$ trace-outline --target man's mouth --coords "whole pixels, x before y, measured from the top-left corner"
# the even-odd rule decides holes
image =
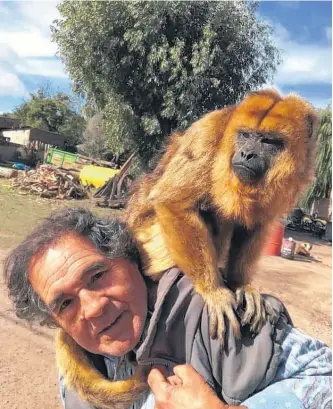
[[[104,333],[110,329],[118,323],[123,314],[122,312],[113,322],[99,332],[99,336],[100,335]]]

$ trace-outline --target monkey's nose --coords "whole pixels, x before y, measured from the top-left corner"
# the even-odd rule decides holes
[[[241,155],[242,159],[246,160],[248,161],[257,157],[257,154],[254,152],[253,151],[249,152],[243,152],[242,150]]]

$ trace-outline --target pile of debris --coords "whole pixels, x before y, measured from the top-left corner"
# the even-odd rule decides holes
[[[66,199],[70,198],[81,199],[88,197],[89,185],[83,186],[80,181],[77,174],[64,169],[61,169],[52,165],[42,165],[37,169],[21,172],[13,182],[12,186],[22,191],[27,191],[39,195],[44,198],[49,198]]]
[[[94,195],[95,198],[103,198],[103,201],[97,201],[97,205],[101,207],[107,207],[115,209],[119,209],[125,207],[127,200],[127,195],[130,190],[133,180],[132,176],[126,174],[136,153],[137,152],[133,152],[129,157],[123,165],[119,171],[119,173],[109,179]]]

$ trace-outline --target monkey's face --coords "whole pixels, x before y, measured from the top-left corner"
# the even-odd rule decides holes
[[[237,176],[240,181],[245,184],[251,184],[257,182],[265,176],[266,172],[270,169],[272,161],[279,152],[283,150],[284,146],[283,140],[277,135],[268,133],[245,130],[242,130],[237,133],[236,140],[236,151],[232,157],[231,164],[233,173]]]

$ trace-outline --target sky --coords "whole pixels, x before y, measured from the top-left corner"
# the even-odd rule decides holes
[[[328,1],[301,1],[261,1],[258,10],[258,18],[269,21],[274,30],[273,38],[275,43],[282,51],[281,56],[283,60],[272,83],[266,85],[272,85],[284,94],[294,92],[307,99],[317,108],[325,108],[332,100],[332,3]],[[42,85],[51,84],[53,89],[70,92],[71,88],[71,82],[60,59],[56,56],[57,48],[56,44],[51,42],[51,36],[49,27],[53,20],[60,16],[56,7],[57,1],[48,1],[0,1],[0,113],[11,111],[25,99]]]

